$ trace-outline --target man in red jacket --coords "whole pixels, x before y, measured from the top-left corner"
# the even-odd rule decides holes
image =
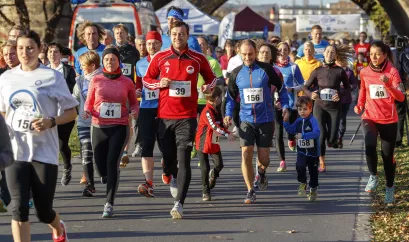
[[[179,219],[183,217],[183,206],[189,186],[191,178],[190,155],[197,126],[197,102],[198,98],[197,85],[198,75],[201,74],[205,81],[203,88],[205,93],[216,84],[216,77],[211,68],[205,56],[195,51],[189,50],[187,42],[189,35],[189,27],[185,22],[176,21],[170,27],[172,46],[156,54],[151,61],[143,81],[143,85],[149,89],[160,89],[158,104],[158,139],[159,145],[163,154],[165,170],[167,170],[167,176],[172,176],[170,187],[171,193],[175,200],[173,209],[171,211],[172,218]]]

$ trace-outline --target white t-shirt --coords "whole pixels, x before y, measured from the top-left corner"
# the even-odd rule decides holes
[[[43,65],[32,71],[22,71],[20,65],[7,71],[0,76],[0,112],[6,112],[6,121],[9,131],[15,160],[30,162],[34,160],[45,163],[58,165],[58,159],[59,145],[57,127],[40,132],[35,131],[32,127],[31,121],[35,118],[57,117],[59,105],[63,110],[67,110],[77,106],[78,102],[72,97],[65,80],[62,74]]]
[[[236,55],[230,59],[228,65],[227,69],[227,73],[230,73],[231,74],[234,69],[242,65],[243,63],[243,62],[240,55],[238,54]]]

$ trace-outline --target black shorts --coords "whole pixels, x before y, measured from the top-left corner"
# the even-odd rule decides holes
[[[272,139],[274,131],[274,126],[273,122],[259,123],[241,122],[239,132],[240,139],[240,143],[241,147],[250,146],[254,146],[255,142],[258,148],[267,148],[271,147],[272,143]]]
[[[139,126],[138,132],[139,132],[141,140],[143,140],[142,145],[142,150],[141,157],[153,157],[153,152],[157,134],[157,120],[156,122],[157,114],[157,108],[141,108],[140,111],[139,116],[141,117],[138,124]]]

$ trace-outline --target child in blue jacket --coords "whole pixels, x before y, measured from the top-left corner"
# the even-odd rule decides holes
[[[298,98],[296,105],[298,111],[299,117],[293,124],[289,124],[288,120],[284,120],[284,127],[288,134],[292,134],[296,135],[297,143],[297,160],[296,162],[297,178],[300,183],[298,191],[298,195],[306,195],[307,179],[306,168],[308,167],[310,178],[309,186],[311,191],[308,195],[308,200],[312,201],[316,200],[317,195],[318,181],[318,168],[320,152],[319,141],[320,131],[318,123],[312,114],[312,101],[309,97],[303,96]]]

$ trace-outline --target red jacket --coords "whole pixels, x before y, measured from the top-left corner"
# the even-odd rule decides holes
[[[188,48],[183,51],[180,55],[171,47],[156,54],[151,61],[145,75],[142,80],[145,87],[149,89],[160,89],[160,97],[158,103],[158,118],[172,119],[197,118],[197,103],[198,97],[197,84],[198,76],[200,73],[205,81],[210,87],[214,87],[216,83],[216,77],[211,68],[208,61],[204,55]],[[169,87],[165,88],[160,88],[160,79],[164,77],[171,79],[172,81]]]
[[[363,53],[365,56],[368,62],[369,62],[370,58],[369,60],[370,45],[371,46],[369,43],[365,43],[362,45],[358,43],[354,47],[357,57],[359,53]]]
[[[219,136],[228,136],[229,132],[228,130],[220,126],[219,124],[222,120],[216,120],[217,115],[217,111],[215,110],[213,106],[207,103],[201,114],[197,130],[196,137],[196,149],[204,153],[211,154],[216,153],[220,151]]]
[[[405,97],[401,89],[401,81],[398,70],[394,68],[392,64],[388,62],[381,73],[373,71],[369,66],[361,70],[360,74],[361,78],[361,83],[358,102],[357,106],[366,108],[365,109],[361,119],[368,119],[380,124],[398,123],[398,117],[395,104],[395,100],[402,102]],[[389,78],[389,82],[384,83],[379,79],[382,74]]]

